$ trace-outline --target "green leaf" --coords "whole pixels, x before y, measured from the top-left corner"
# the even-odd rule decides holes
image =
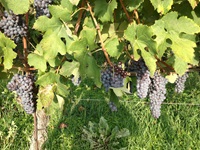
[[[80,58],[80,60],[82,56],[86,53],[87,47],[87,39],[86,38],[82,38],[82,39],[72,42],[72,43],[68,48],[68,52],[69,54],[73,54],[76,59]]]
[[[109,38],[107,41],[106,39],[105,46],[105,47],[108,53],[111,57],[116,57],[117,58],[121,55],[123,48],[120,44],[117,37],[113,37]]]
[[[114,88],[110,87],[110,89],[112,89],[114,93],[117,97],[122,97],[123,95],[123,93],[122,88]]]
[[[142,51],[142,56],[144,60],[146,65],[148,68],[150,72],[150,75],[153,76],[155,71],[156,71],[156,65],[157,67],[156,62],[157,60],[153,57],[155,56],[153,56],[149,53],[145,51]]]
[[[60,82],[57,82],[56,91],[57,94],[64,97],[67,97],[69,93],[69,87],[68,87]]]
[[[188,64],[184,61],[178,57],[175,57],[175,61],[174,66],[173,66],[176,72],[181,76],[184,74],[185,74],[185,73],[188,68]]]
[[[0,0],[1,4],[8,10],[12,10],[14,13],[14,14],[18,15],[19,14],[23,14],[27,12],[28,12],[29,8],[30,2],[29,0]]]
[[[126,7],[127,8],[129,9],[126,9],[130,12],[134,11],[133,10],[138,8],[144,1],[145,0],[125,0],[123,1]]]
[[[156,41],[158,45],[157,48],[157,52],[161,58],[163,54],[166,50],[168,48],[172,49],[173,52],[176,58],[177,57],[182,62],[189,63],[193,64],[195,62],[194,59],[194,47],[196,47],[196,44],[191,35],[200,32],[200,27],[194,22],[190,19],[186,17],[182,17],[178,18],[178,13],[176,12],[171,12],[167,14],[166,14],[163,18],[155,22],[155,23],[152,27],[153,31],[156,36],[155,42]],[[184,70],[180,71],[180,70],[177,72],[181,72]],[[185,64],[184,67],[185,69]]]
[[[77,6],[80,0],[69,0],[71,3],[72,4]]]
[[[54,58],[57,56],[58,52],[62,55],[66,54],[66,50],[67,52],[65,45],[61,39],[57,34],[58,33],[54,32],[50,34],[49,33],[45,33],[44,37],[40,43],[41,46],[44,52],[42,53],[44,53],[44,57],[46,60]]]
[[[50,29],[54,31],[56,30],[60,30],[60,29],[62,25],[62,24],[59,19],[55,17],[49,18],[46,16],[40,16],[36,21],[34,24],[33,28],[42,32],[44,32]]]
[[[116,138],[121,138],[129,136],[130,134],[129,130],[125,128],[122,129],[116,133]]]
[[[199,1],[197,0],[188,0],[188,1],[193,9],[198,5]]]
[[[90,50],[93,50],[96,46],[95,42],[96,36],[96,29],[94,28],[90,28],[86,26],[84,26],[80,33],[79,37],[82,38],[88,37],[87,38],[87,42]]]
[[[164,22],[165,28],[168,31],[166,32],[170,32],[170,30],[172,30],[178,33],[182,33],[183,31],[183,33],[192,34],[200,32],[200,27],[192,20],[184,16],[183,16],[179,18],[178,17],[178,13],[176,12],[171,12],[167,14],[162,18],[162,19],[157,22],[162,21]]]
[[[50,106],[54,98],[54,93],[53,89],[54,89],[52,85],[49,85],[45,87],[43,88],[44,87],[40,87],[38,94],[37,107],[38,110],[41,110],[44,106],[45,108]]]
[[[137,50],[140,50],[141,52],[146,51],[146,48],[148,48],[148,51],[153,54],[155,53],[156,49],[156,43],[152,38],[153,34],[152,29],[147,26],[143,25],[137,25],[134,23],[130,25],[129,25],[127,29],[124,34],[126,39],[130,42],[134,49],[133,51],[135,60],[136,59],[137,61],[139,58]]]
[[[16,46],[14,42],[8,38],[2,33],[0,31],[0,42],[1,40],[0,45],[0,58],[4,57],[3,58],[4,62],[3,60],[4,67],[5,69],[9,69],[12,68],[13,63],[13,59],[15,59],[17,55],[16,52],[13,51],[13,50]],[[0,60],[2,61],[1,59]]]
[[[28,62],[30,66],[34,66],[34,68],[41,70],[42,72],[46,72],[44,71],[47,69],[46,60],[41,56],[37,54],[33,53],[32,53],[28,55]]]
[[[107,4],[106,0],[96,0],[95,3],[94,11],[96,16],[103,22],[113,21],[113,15],[114,9],[118,8],[117,7],[117,3],[116,0],[112,0],[108,3]]]
[[[150,0],[155,9],[157,9],[157,12],[162,14],[166,14],[171,8],[171,7],[173,4],[173,0]]]
[[[107,136],[109,132],[109,126],[106,119],[103,117],[101,117],[99,123],[99,133],[104,136]]]
[[[68,77],[72,75],[73,73],[74,75],[74,71],[75,73],[78,67],[79,69],[80,64],[78,62],[74,61],[70,62],[66,61],[62,66],[62,68],[60,70],[60,74],[66,77]]]
[[[66,22],[70,21],[71,19],[71,12],[66,8],[62,8],[64,7],[56,5],[52,5],[48,7],[50,8],[49,9],[53,17],[54,16],[56,18],[60,19]]]
[[[3,50],[4,56],[4,63],[3,61],[4,67],[5,69],[9,69],[12,68],[13,63],[13,59],[16,58],[17,54],[13,51],[14,50],[8,47],[5,47],[1,50]]]
[[[56,94],[56,98],[58,101],[59,106],[62,111],[63,109],[65,102],[64,98]]]
[[[72,3],[68,0],[61,0],[61,6],[68,9],[68,10],[72,12],[73,10],[73,4],[70,4]]]
[[[121,94],[116,88],[114,92],[114,87],[113,89],[111,88],[112,89],[108,91],[110,91],[109,94],[109,99],[110,101],[115,103],[115,104],[119,103],[119,98],[116,94],[121,95]],[[115,92],[116,92],[117,93],[115,93]],[[119,93],[118,94],[118,92],[119,92]]]
[[[99,66],[98,66],[96,61],[95,61],[94,57],[91,56],[87,54],[83,55],[80,59],[79,57],[80,67],[80,74],[82,78],[83,76],[83,78],[87,76],[88,77],[92,79],[95,83],[96,86],[99,87],[101,86],[100,75],[100,70]]]
[[[59,75],[52,72],[48,72],[39,77],[36,83],[37,84],[45,87],[45,86],[56,83],[59,78]]]
[[[130,41],[130,42],[133,47],[134,59],[137,60],[141,57],[140,56],[138,52],[139,49],[140,51],[142,56],[146,64],[150,71],[151,75],[153,75],[156,69],[156,60],[154,56],[156,52],[156,43],[152,38],[153,34],[152,29],[147,26],[143,25],[137,25],[134,23],[130,25],[129,25],[127,29],[126,31],[125,29],[125,38]],[[148,52],[147,50],[148,48]]]

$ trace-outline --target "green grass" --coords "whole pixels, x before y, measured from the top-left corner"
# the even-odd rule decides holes
[[[33,125],[32,127],[33,121],[32,117],[30,117],[30,115],[25,114],[21,107],[16,101],[14,97],[14,94],[11,94],[6,88],[5,90],[6,84],[2,82],[0,82],[0,144],[0,149],[3,150],[8,150],[10,149],[15,150],[23,148],[23,149],[27,149],[29,148],[29,144],[30,136],[32,133]]]
[[[137,98],[136,93],[135,94],[123,97],[120,101],[117,112],[111,112],[109,108],[108,109],[106,94],[94,87],[86,87],[83,83],[78,90],[71,90],[71,95],[68,99],[68,101],[62,114],[59,112],[53,116],[52,116],[50,124],[48,128],[48,139],[43,147],[49,150],[64,150],[68,149],[77,150],[89,150],[89,144],[82,139],[82,127],[87,126],[89,121],[95,122],[99,122],[99,119],[102,115],[108,122],[110,128],[114,128],[116,126],[129,129],[131,135],[128,137],[120,141],[120,146],[127,146],[129,150],[142,149],[159,149],[163,150],[170,149],[179,149],[184,150],[195,149],[199,149],[200,145],[200,105],[187,105],[190,104],[200,104],[200,76],[196,73],[192,73],[187,81],[186,89],[183,94],[175,94],[173,90],[173,85],[168,85],[168,91],[166,103],[174,103],[172,104],[163,104],[161,117],[157,120],[152,117],[149,109],[148,100],[141,100]],[[28,144],[30,136],[32,132],[32,117],[25,115],[19,106],[12,99],[12,95],[7,93],[3,94],[1,93],[0,107],[1,107],[0,135],[1,141],[0,149],[8,145],[8,149],[28,149]],[[10,127],[15,129],[12,125],[12,121],[14,121],[17,128],[11,139],[13,142],[6,142],[6,137]],[[67,128],[58,128],[61,123],[67,124]],[[77,99],[82,91],[83,93],[81,99]],[[4,100],[2,100],[2,95],[8,94]]]

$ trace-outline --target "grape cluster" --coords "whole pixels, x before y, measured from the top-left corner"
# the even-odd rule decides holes
[[[115,102],[110,101],[108,105],[109,105],[109,109],[110,108],[112,112],[117,111],[117,106],[113,103]]]
[[[25,76],[19,74],[15,74],[12,78],[10,82],[7,84],[7,88],[11,91],[16,91],[17,94],[21,100],[21,103],[26,113],[31,114],[35,112],[36,110],[36,104],[34,100],[33,92],[34,84],[33,77],[31,76]]]
[[[188,74],[186,73],[183,75],[178,77],[175,82],[175,92],[178,93],[182,93],[184,91],[185,87],[185,83],[188,77]]]
[[[151,78],[151,82],[149,88],[150,107],[152,114],[154,118],[159,118],[159,117],[161,113],[160,111],[162,102],[167,98],[165,97],[166,91],[166,87],[165,87],[168,81],[157,72],[155,72],[153,78]]]
[[[137,82],[137,93],[138,97],[142,99],[147,97],[148,93],[149,85],[151,82],[150,77],[150,73],[143,59],[139,59],[138,61],[133,61],[133,60],[131,61],[129,66],[129,70],[132,71],[136,72]]]
[[[36,18],[38,18],[40,16],[47,15],[45,16],[50,17],[50,13],[48,7],[48,5],[52,3],[52,0],[34,0],[34,5],[36,12]]]
[[[15,41],[17,43],[18,43],[21,37],[25,37],[27,34],[27,27],[22,19],[22,16],[15,15],[12,11],[6,12],[8,11],[4,11],[4,16],[2,20],[0,22],[0,29],[3,30],[4,34],[8,37]]]
[[[109,87],[120,88],[118,87],[123,87],[123,80],[126,76],[126,72],[122,69],[122,63],[120,62],[119,61],[118,65],[114,65],[112,68],[111,66],[106,68],[106,70],[102,71],[101,74],[101,80],[104,86],[106,91],[110,90],[109,89]]]

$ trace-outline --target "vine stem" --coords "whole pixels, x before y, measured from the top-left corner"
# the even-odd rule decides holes
[[[136,9],[133,11],[133,12],[135,16],[135,18],[138,24],[140,24],[140,21],[138,13]]]
[[[75,28],[74,33],[76,36],[79,29],[81,20],[81,17],[82,19],[84,9],[81,9],[79,14],[78,17],[77,22]],[[85,1],[86,0],[82,0],[82,2],[80,8],[84,7]]]
[[[33,115],[34,119],[34,134],[35,146],[35,150],[39,150],[38,145],[38,135],[37,122],[37,116],[35,111]]]
[[[33,68],[26,68],[14,66],[13,65],[11,69],[16,69],[20,71],[26,71],[24,72],[29,71],[33,71],[37,69]],[[0,66],[3,66],[4,67],[3,63],[2,65],[1,63]]]
[[[90,13],[93,20],[98,34],[100,41],[102,49],[102,51],[103,51],[107,61],[110,66],[113,66],[112,62],[111,62],[107,52],[105,48],[105,46],[103,42],[102,36],[99,25],[98,25],[97,21],[94,16],[94,14],[90,5],[88,1],[87,4],[87,5]]]
[[[120,3],[124,11],[129,22],[130,24],[132,21],[124,5],[123,0],[120,0]]]
[[[174,71],[174,68],[169,65],[165,62],[161,60],[156,56],[155,57],[158,61],[159,62],[161,63],[171,70]]]

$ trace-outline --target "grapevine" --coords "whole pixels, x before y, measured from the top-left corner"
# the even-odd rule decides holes
[[[37,128],[37,118],[36,113],[41,110],[49,110],[56,99],[59,99],[55,109],[63,109],[63,105],[67,102],[71,88],[72,82],[78,90],[82,85],[89,86],[94,85],[95,89],[104,90],[105,95],[110,97],[110,101],[109,106],[112,111],[118,111],[114,102],[118,101],[120,97],[137,92],[137,96],[141,99],[147,98],[150,102],[150,108],[154,118],[159,118],[161,114],[161,106],[166,97],[167,90],[166,89],[167,79],[175,83],[175,92],[182,93],[185,87],[186,80],[191,69],[199,68],[199,50],[200,46],[198,40],[200,32],[199,15],[199,11],[200,4],[198,1],[192,2],[172,1],[169,3],[165,3],[160,0],[138,1],[130,2],[126,0],[94,0],[96,1],[88,0],[35,0],[33,1],[26,0],[22,1],[0,1],[0,73],[8,75],[15,74],[10,81],[7,85],[8,90],[16,92],[20,102],[26,113],[33,114],[35,122],[35,135]],[[135,83],[136,90],[130,93],[124,84],[130,81]],[[180,9],[183,5],[186,10],[191,10],[186,13]],[[89,83],[84,82],[88,78],[93,81]],[[27,75],[16,74],[16,72],[22,72]],[[179,76],[175,82],[175,75],[185,75]],[[34,81],[32,74],[38,78]],[[129,64],[126,62],[130,59]],[[38,90],[35,89],[37,85]]]

